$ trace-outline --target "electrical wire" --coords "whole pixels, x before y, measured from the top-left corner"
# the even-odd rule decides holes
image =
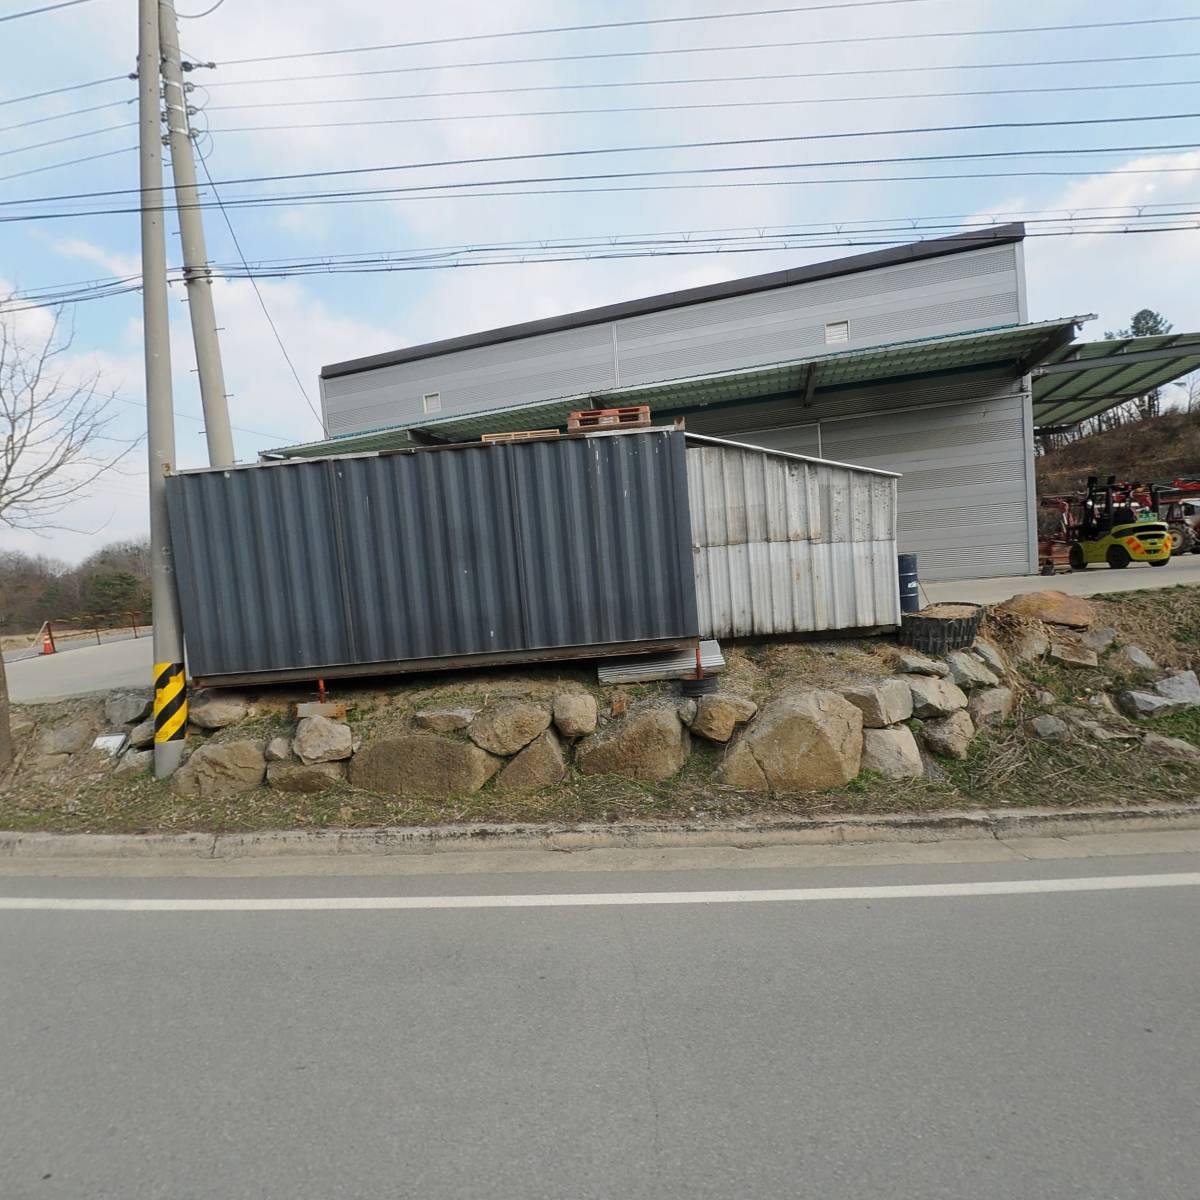
[[[137,102],[131,99],[106,103],[68,111],[0,127],[0,133],[5,133],[24,128],[74,117],[108,109],[130,105]]]
[[[45,13],[90,2],[92,0],[60,0],[60,2],[14,13],[0,15],[0,23]]]
[[[821,71],[690,77],[672,79],[581,82],[422,92],[380,97],[356,97],[311,101],[311,103],[341,103],[523,93],[528,92],[685,85],[773,80],[868,76],[966,70],[970,71],[1057,66],[1093,65],[1200,57],[1200,50],[1157,54],[1091,57],[1047,60],[1023,60],[1006,62],[933,64],[916,66],[861,68]],[[212,80],[204,85],[209,89],[363,77],[404,72],[404,68],[273,77],[247,80]],[[259,102],[258,107],[281,107],[279,103]]]
[[[349,252],[314,257],[307,255],[256,260],[249,269],[244,258],[237,264],[248,270],[267,269],[279,266],[322,267],[331,264],[367,261],[387,262],[400,257],[431,257],[448,254],[479,253],[533,249],[641,244],[693,243],[721,236],[721,240],[737,242],[752,235],[759,239],[822,236],[854,230],[859,233],[902,232],[910,235],[941,231],[987,230],[999,222],[1020,221],[1029,224],[1161,219],[1200,214],[1200,198],[1167,202],[1092,206],[1087,209],[1052,208],[994,211],[986,219],[973,212],[799,223],[771,226],[710,227],[696,230],[590,235],[550,239],[542,238],[493,243],[447,244],[398,250]],[[6,298],[50,302],[63,296],[115,287],[140,286],[140,274],[66,281],[49,287],[15,289]],[[217,261],[207,264],[216,272],[234,271],[235,265]]]
[[[1023,122],[1013,121],[829,132],[625,146],[593,147],[381,165],[239,177],[217,181],[221,186],[268,183],[450,167],[567,158],[581,158],[621,154],[703,149],[722,149],[850,139],[999,130],[1074,127],[1200,119],[1200,112]],[[778,167],[839,166],[981,158],[996,158],[1189,149],[1192,143],[1162,145],[971,152],[955,154],[838,160],[800,164],[767,164]],[[0,201],[0,205],[44,203],[140,193],[140,189],[127,188]],[[682,173],[703,173],[707,171],[764,169],[760,167],[694,168]],[[448,188],[471,185],[445,184]],[[637,172],[633,174],[655,174],[660,172]],[[679,174],[680,170],[660,173]]]
[[[0,176],[0,182],[24,177],[34,174],[46,172],[97,160],[134,152],[138,149],[136,145],[114,150],[53,163],[48,165]]]
[[[423,48],[440,45],[542,35],[704,22],[806,13],[890,7],[902,4],[927,3],[931,0],[844,0],[840,3],[821,3],[809,5],[617,21],[460,35],[351,48],[292,53],[265,57],[229,60],[229,65],[319,57],[384,50]]]
[[[792,106],[903,100],[1056,93],[1068,93],[1193,86],[1200,85],[1200,79],[1174,81],[1156,81],[1120,84],[1071,85],[1033,88],[890,94],[869,96],[723,101],[665,105],[638,105],[573,109],[527,110],[511,112],[481,112],[432,116],[417,116],[322,122],[296,122],[268,125],[236,126],[220,126],[213,132],[228,133],[384,126],[462,121],[476,121],[539,117],[578,116],[649,112],[670,112]]]
[[[605,261],[651,257],[681,257],[716,254],[775,253],[789,249],[864,248],[913,244],[912,230],[902,229],[903,236],[889,237],[868,231],[851,236],[823,235],[826,240],[805,239],[789,243],[774,242],[764,245],[740,245],[730,249],[684,244],[633,249],[618,247],[603,252],[593,249],[585,253],[558,252],[533,255],[524,253],[473,261],[398,262],[365,264],[355,269],[354,274],[389,273],[588,261]],[[1025,234],[1026,238],[1085,236],[1092,237],[1122,236],[1184,232],[1193,233],[1200,229],[1200,220],[1171,223],[1172,214],[1157,217],[1157,225],[1127,225],[1123,227],[1037,230]],[[218,278],[255,280],[259,278],[306,277],[320,272],[253,271],[248,274],[212,272]],[[57,297],[54,304],[80,303],[140,290],[139,282],[118,290]],[[44,302],[23,299],[21,303],[13,305],[0,304],[0,311],[14,313],[47,306]]]
[[[181,19],[198,19],[206,17],[218,10],[224,2],[224,0],[217,0],[209,8],[199,13],[177,13],[176,15]]]
[[[809,169],[819,166],[852,166],[982,158],[1002,158],[1196,150],[1193,143],[1095,148],[1087,150],[1039,150],[956,155],[903,157],[869,160],[834,160],[823,163],[771,164],[647,171],[595,173],[585,175],[528,177],[309,193],[304,192],[239,197],[223,201],[225,208],[265,208],[463,198],[492,198],[517,196],[688,190],[732,186],[748,187],[834,185],[870,182],[900,183],[993,178],[1079,178],[1082,170],[1012,170],[988,172],[909,175],[875,175],[812,179],[750,180],[739,183],[611,186],[580,188],[544,188],[532,190],[482,191],[468,189],[536,184],[590,182],[684,175],[726,174],[785,169]],[[138,213],[140,206],[118,208],[26,213],[0,217],[0,224]],[[1195,174],[1200,166],[1181,167],[1121,168],[1122,175]],[[168,203],[148,208],[167,212],[178,206]],[[188,207],[204,210],[215,206],[202,201]]]
[[[117,82],[127,82],[130,77],[126,74],[122,74],[76,84],[64,86],[0,100],[1,107],[51,96],[59,95]]]
[[[0,157],[39,149],[96,136],[125,129],[137,127],[138,122],[134,121],[117,125],[89,130],[54,139],[0,151]]]
[[[781,48],[883,43],[963,37],[1008,35],[1152,26],[1200,21],[1198,14],[1172,17],[1142,18],[1119,21],[982,29],[928,31],[848,36],[695,47],[668,47],[640,50],[611,51],[416,65],[392,69],[392,73],[426,72],[509,65],[613,59],[659,57],[701,53],[722,53],[747,50],[777,50]],[[390,49],[390,45],[380,45],[308,52],[296,54],[224,60],[218,66],[233,66]]]
[[[305,403],[316,419],[323,435],[328,437],[328,430],[323,419],[309,397],[293,361],[284,343],[255,278],[247,275],[276,342],[288,366]],[[200,163],[206,179],[216,201],[236,251],[241,262],[249,273],[249,268],[233,225],[210,174],[206,158],[200,155]]]

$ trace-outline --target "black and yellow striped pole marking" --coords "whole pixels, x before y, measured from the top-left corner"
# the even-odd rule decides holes
[[[182,663],[157,663],[154,669],[154,700],[153,711],[155,727],[155,743],[162,743],[183,740],[186,727],[188,712],[184,668]]]

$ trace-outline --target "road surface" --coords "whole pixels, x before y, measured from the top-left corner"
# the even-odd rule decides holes
[[[414,874],[393,862],[370,874],[190,878],[20,876],[0,866],[0,1055],[6,1099],[0,1125],[0,1194],[8,1200],[329,1200],[348,1198],[595,1200],[915,1200],[1194,1200],[1200,1172],[1196,1080],[1200,1025],[1200,853],[870,866],[754,866],[756,851],[726,852],[746,868]]]

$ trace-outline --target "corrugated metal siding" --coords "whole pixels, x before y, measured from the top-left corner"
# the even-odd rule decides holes
[[[641,434],[273,464],[250,468],[181,474],[168,479],[168,499],[190,667],[197,677],[263,674],[477,655],[505,654],[695,637],[698,631],[689,542],[687,481],[683,434],[656,430]]]
[[[686,454],[692,505],[692,538],[700,628],[704,636],[729,637],[872,627],[899,624],[895,478],[726,445],[691,443]]]
[[[825,457],[899,472],[899,551],[918,553],[921,578],[932,580],[1028,574],[1032,536],[1026,499],[1029,463],[1024,437],[1027,401],[1018,378],[994,370],[819,394],[811,407],[803,408],[795,397],[687,415],[689,429],[786,451],[812,453],[814,420],[818,424],[820,452]]]
[[[824,350],[825,322],[849,320],[848,350],[1019,322],[1018,246],[1011,243],[740,296],[718,299],[578,329],[539,335],[323,380],[327,427],[334,436],[405,423],[421,415],[421,397],[428,392],[439,391],[444,417],[537,402],[610,388],[785,361]]]

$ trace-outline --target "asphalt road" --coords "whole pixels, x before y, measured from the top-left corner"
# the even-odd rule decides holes
[[[7,1200],[239,1200],[550,1198],[912,1200],[1194,1200],[1200,1172],[1197,1060],[1200,1041],[1200,854],[1047,861],[640,872],[220,878],[0,878],[0,1053],[6,1098],[0,1118],[0,1194]],[[135,902],[132,912],[83,906],[13,910],[8,896],[43,905],[91,900]],[[987,894],[998,881],[1028,881],[1058,890]],[[764,903],[762,889],[806,889]],[[941,896],[903,889],[951,884]]]

